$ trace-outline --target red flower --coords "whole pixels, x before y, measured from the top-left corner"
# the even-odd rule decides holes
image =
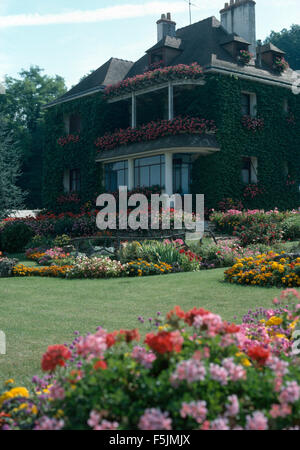
[[[209,313],[210,312],[202,308],[197,309],[195,306],[194,308],[186,313],[184,321],[190,326],[192,326],[194,322],[195,317],[199,315],[201,316],[205,315]]]
[[[116,342],[116,339],[115,338],[117,334],[117,332],[112,332],[114,333],[108,333],[106,337],[106,344],[108,348],[112,347]]]
[[[225,333],[231,334],[238,333],[240,330],[240,326],[238,326],[233,323],[231,324],[225,323],[225,330],[224,328]]]
[[[263,366],[268,359],[270,355],[270,353],[269,349],[267,349],[259,345],[254,345],[248,349],[248,356],[253,360],[257,361],[258,364]]]
[[[173,352],[180,352],[182,347],[183,339],[179,331],[168,332],[166,331],[162,331],[156,334],[152,333],[147,334],[144,342],[153,350],[159,354],[163,354]]]
[[[132,330],[120,330],[119,333],[120,336],[124,336],[127,343],[129,343],[134,340],[138,340],[137,341],[140,339],[140,335],[138,329],[134,329]]]
[[[181,306],[174,306],[176,307],[172,310],[168,312],[166,316],[167,320],[170,320],[174,315],[181,319],[184,319],[185,317],[185,312],[179,307]]]
[[[71,356],[71,352],[68,348],[63,345],[54,345],[48,347],[47,352],[43,355],[41,365],[43,371],[54,371],[57,365],[58,366],[65,366],[65,360],[68,360]]]
[[[97,361],[96,361],[93,367],[94,367],[95,370],[100,369],[104,370],[107,369],[107,363],[105,361],[101,360]]]

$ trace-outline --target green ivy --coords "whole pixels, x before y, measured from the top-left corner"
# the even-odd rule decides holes
[[[216,207],[217,203],[223,199],[229,197],[245,202],[243,195],[245,187],[241,180],[241,168],[242,156],[253,156],[258,158],[258,179],[264,190],[264,194],[259,196],[246,206],[261,208],[277,208],[284,209],[298,207],[300,199],[298,187],[300,183],[300,135],[299,131],[300,115],[300,96],[293,95],[289,89],[243,80],[234,76],[208,75],[204,86],[182,91],[175,98],[175,115],[192,115],[215,120],[218,128],[217,137],[222,151],[207,156],[201,155],[194,161],[192,172],[192,192],[205,194],[205,203],[208,208]],[[56,200],[63,192],[63,178],[64,168],[81,168],[81,189],[80,196],[83,202],[95,199],[102,191],[102,172],[101,165],[95,163],[96,153],[95,141],[97,137],[120,128],[129,127],[129,103],[125,101],[109,104],[103,99],[102,92],[55,106],[47,110],[47,134],[44,152],[43,189],[44,207],[55,210]],[[264,128],[254,133],[246,129],[241,122],[241,91],[254,92],[257,96],[257,115],[264,119]],[[57,139],[65,134],[63,116],[72,113],[79,113],[81,117],[82,130],[80,134],[80,142],[62,147],[57,144]],[[163,112],[162,96],[154,95],[148,108],[143,102],[138,107],[138,118],[146,122],[162,116]],[[284,98],[288,98],[289,108],[295,119],[295,124],[289,124],[283,108]],[[289,163],[291,178],[296,181],[295,185],[287,186],[283,168],[285,161]]]

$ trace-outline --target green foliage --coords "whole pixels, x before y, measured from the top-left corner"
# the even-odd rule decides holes
[[[290,29],[284,29],[279,32],[272,31],[270,35],[266,38],[265,43],[269,43],[270,42],[282,50],[286,52],[286,58],[290,65],[294,70],[300,70],[300,25],[293,24]]]
[[[289,217],[283,221],[282,227],[283,229],[284,237],[285,239],[294,240],[300,240],[300,214],[296,214],[296,215]]]
[[[300,199],[298,187],[300,180],[300,136],[298,130],[300,118],[300,99],[287,89],[275,86],[243,80],[233,76],[207,75],[205,88],[199,87],[179,93],[175,98],[175,115],[192,115],[215,121],[218,129],[217,137],[222,151],[205,156],[201,154],[192,165],[192,192],[205,194],[205,203],[208,208],[214,208],[225,198],[231,198],[242,201],[246,207],[272,208],[276,206],[280,209],[298,207]],[[95,163],[96,151],[94,143],[97,137],[120,128],[129,127],[129,117],[128,106],[126,102],[107,104],[100,93],[57,105],[47,110],[47,132],[44,155],[44,179],[43,188],[44,206],[55,211],[58,197],[63,194],[63,174],[65,169],[81,169],[81,192],[79,193],[82,203],[90,201],[94,204],[96,196],[102,193],[102,166]],[[245,186],[241,180],[242,156],[258,157],[258,177],[264,193],[252,200],[244,197]],[[256,93],[258,102],[257,109],[258,116],[264,119],[264,127],[255,133],[242,125],[241,106],[241,90]],[[78,113],[81,118],[82,129],[79,143],[70,143],[62,147],[57,144],[58,138],[64,135],[64,115]],[[138,123],[146,123],[159,117],[162,112],[162,104],[153,100],[144,104],[145,99],[141,99],[138,105]],[[294,122],[287,121],[289,117],[283,108],[284,99],[288,100],[290,113],[294,118]],[[288,184],[284,169],[287,162],[289,167],[289,175],[295,184]]]
[[[23,250],[28,243],[32,237],[32,230],[25,224],[21,222],[14,222],[6,225],[3,230],[1,234],[2,234],[1,243],[4,251],[6,251],[9,253],[19,252]]]
[[[60,235],[56,236],[54,240],[53,241],[53,246],[56,247],[62,247],[66,246],[70,244],[70,240],[71,240],[69,236],[65,234]]]
[[[10,210],[19,208],[23,206],[24,195],[21,190],[17,185],[17,182],[20,175],[20,155],[13,138],[12,133],[9,132],[4,122],[3,116],[0,116],[0,218],[5,217]]]
[[[28,206],[34,208],[41,207],[42,158],[45,129],[44,114],[42,107],[66,92],[66,88],[63,78],[59,76],[51,77],[42,73],[44,70],[37,66],[32,66],[27,70],[22,69],[18,78],[6,76],[5,81],[6,94],[3,100],[2,109],[8,123],[9,128],[13,129],[20,143],[20,147],[22,156],[22,170],[23,174],[19,182],[20,186],[29,190],[29,195],[27,201]]]

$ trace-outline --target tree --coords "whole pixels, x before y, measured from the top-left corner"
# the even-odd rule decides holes
[[[293,70],[300,70],[300,25],[293,24],[289,30],[284,29],[280,32],[271,31],[271,35],[266,38],[265,43],[272,43],[276,46],[282,50],[286,52],[286,59]]]
[[[27,202],[27,206],[31,208],[41,208],[42,159],[42,155],[44,131],[44,115],[43,106],[66,92],[65,80],[60,76],[51,77],[43,74],[43,69],[37,66],[31,66],[29,70],[22,69],[19,74],[20,78],[15,78],[8,76],[5,77],[5,84],[6,92],[5,99],[2,103],[2,110],[8,123],[8,127],[13,130],[20,144],[22,165],[22,175],[19,180],[18,184],[22,187],[29,191]]]
[[[25,195],[17,185],[17,181],[20,175],[20,153],[14,140],[11,132],[9,132],[5,123],[4,118],[0,115],[0,218],[6,217],[9,212],[13,209],[22,208]]]

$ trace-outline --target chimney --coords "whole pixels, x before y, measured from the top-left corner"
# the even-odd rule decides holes
[[[157,22],[157,38],[158,42],[162,40],[163,38],[167,36],[176,37],[176,23],[171,20],[171,14],[167,12],[167,15],[163,14],[161,16],[161,20],[160,18]]]
[[[247,41],[251,43],[249,50],[255,57],[256,53],[256,30],[255,7],[256,4],[254,0],[230,0],[230,4],[227,2],[224,7],[220,12],[221,16],[221,23],[224,28],[230,33],[235,33],[243,38]]]

